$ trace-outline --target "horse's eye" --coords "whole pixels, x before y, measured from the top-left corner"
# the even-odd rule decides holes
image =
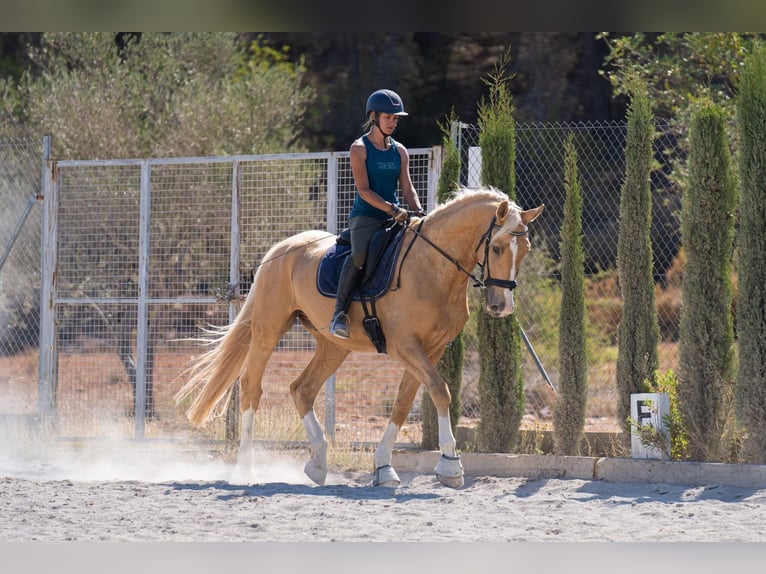
[[[497,255],[500,254],[501,250],[499,246],[494,245],[492,248],[493,253]]]

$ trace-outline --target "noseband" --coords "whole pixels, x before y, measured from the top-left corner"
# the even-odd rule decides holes
[[[488,256],[493,230],[502,227],[496,224],[496,216],[493,216],[487,231],[483,234],[475,250],[476,252],[480,247],[483,240],[484,242],[484,262],[478,264],[481,271],[479,279],[479,286],[486,288],[492,286],[496,286],[511,290],[515,289],[517,285],[516,280],[506,280],[493,278],[490,273]],[[510,234],[517,237],[525,236],[529,233],[526,225],[522,231],[511,231]]]

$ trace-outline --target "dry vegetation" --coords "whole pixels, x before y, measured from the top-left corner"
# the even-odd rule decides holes
[[[66,436],[131,436],[134,430],[133,394],[117,355],[100,349],[69,349],[62,350],[59,360],[58,404],[60,432]],[[401,368],[389,358],[372,354],[350,357],[336,374],[336,440],[341,443],[364,443],[377,441],[385,428],[401,374]],[[289,396],[288,385],[310,359],[310,351],[276,351],[264,378],[264,397],[257,422],[256,435],[265,440],[304,440],[303,429]],[[222,419],[215,419],[202,431],[192,428],[172,398],[184,380],[180,376],[193,356],[191,352],[160,353],[155,364],[154,402],[158,417],[147,421],[145,436],[168,438],[222,438],[224,426]],[[0,413],[27,413],[36,411],[38,357],[36,351],[0,359]],[[551,429],[546,409],[534,405],[550,405],[555,395],[532,366],[527,376],[528,411],[522,426],[528,429]],[[589,391],[589,410],[585,430],[614,430],[617,424],[609,417],[615,397],[614,385],[592,385]],[[400,442],[417,444],[420,440],[419,397],[408,421],[399,438]],[[475,408],[477,370],[468,356],[463,402]],[[603,364],[594,368],[594,380],[614,380],[614,364]],[[674,361],[674,344],[665,343],[660,354],[667,361]],[[324,418],[325,394],[322,390],[316,404],[320,419]],[[473,426],[479,421],[476,416],[463,416],[460,425]]]

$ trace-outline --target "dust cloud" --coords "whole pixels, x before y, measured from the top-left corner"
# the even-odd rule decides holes
[[[277,452],[256,446],[253,470],[243,474],[242,469],[236,469],[233,456],[224,455],[222,447],[207,448],[181,440],[113,438],[71,439],[50,437],[42,431],[39,418],[33,414],[5,414],[0,403],[0,477],[18,478],[34,480],[111,481],[109,480],[154,482],[183,481],[212,482],[221,481],[236,484],[253,484],[275,482],[294,484],[312,484],[303,472],[303,461],[296,454]],[[103,436],[119,436],[117,429]]]

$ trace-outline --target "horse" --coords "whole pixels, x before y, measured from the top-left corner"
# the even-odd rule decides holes
[[[513,292],[522,260],[531,248],[527,226],[539,216],[545,206],[524,210],[497,189],[489,187],[474,189],[461,188],[454,197],[423,217],[411,216],[402,240],[409,243],[399,252],[398,288],[385,293],[377,302],[377,314],[387,338],[386,352],[405,368],[388,424],[374,452],[373,486],[396,487],[401,481],[391,463],[395,440],[413,404],[419,385],[425,385],[437,412],[439,448],[442,454],[434,470],[440,484],[457,489],[464,484],[464,471],[449,420],[450,389],[435,368],[447,345],[457,336],[469,318],[467,288],[469,280],[486,290],[486,310],[494,317],[505,317],[515,312]],[[316,275],[321,259],[338,237],[326,231],[306,230],[273,245],[258,268],[244,304],[231,324],[212,331],[206,339],[210,346],[190,367],[188,380],[174,397],[178,405],[188,397],[194,397],[185,414],[195,426],[203,426],[228,398],[231,388],[237,380],[240,386],[241,433],[236,465],[243,473],[254,468],[254,421],[262,394],[262,378],[268,360],[282,336],[298,319],[316,340],[316,352],[289,389],[308,438],[310,456],[304,467],[305,474],[318,485],[324,484],[328,470],[327,459],[328,444],[314,410],[314,401],[324,383],[352,351],[369,352],[375,350],[362,325],[363,311],[360,303],[354,300],[349,310],[351,338],[337,339],[328,329],[336,300],[318,292]],[[471,272],[480,268],[480,278]]]

